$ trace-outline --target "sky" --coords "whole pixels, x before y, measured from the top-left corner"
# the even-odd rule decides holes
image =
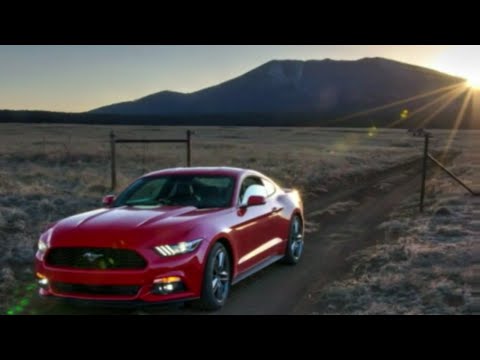
[[[366,57],[383,57],[431,68],[470,79],[471,83],[480,86],[480,70],[476,69],[480,61],[480,46],[468,45],[197,45],[193,46],[179,45],[127,45],[123,46],[103,45],[0,45],[0,109],[82,112],[113,103],[132,100],[163,90],[191,92],[213,85],[240,75],[272,59],[291,59],[306,60],[315,59],[354,60]]]

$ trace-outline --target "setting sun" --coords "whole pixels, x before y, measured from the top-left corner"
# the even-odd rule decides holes
[[[480,46],[476,45],[460,45],[456,46],[453,46],[449,48],[443,53],[439,55],[432,65],[440,71],[464,78],[466,79],[467,86],[474,88],[480,88]]]
[[[467,79],[467,86],[472,88],[479,89],[480,89],[480,74],[475,76],[469,77]]]

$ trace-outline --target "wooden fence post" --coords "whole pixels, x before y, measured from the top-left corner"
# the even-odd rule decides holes
[[[187,130],[187,167],[191,167],[191,138],[192,132],[191,130]]]
[[[110,134],[110,138],[111,156],[111,191],[114,191],[116,187],[116,159],[115,144],[116,146],[115,139],[115,135],[113,129]]]
[[[420,212],[423,212],[424,206],[425,186],[426,181],[427,165],[428,154],[429,140],[429,135],[427,132],[424,137],[425,137],[424,148],[424,155],[423,159],[422,176],[421,188],[420,203]]]

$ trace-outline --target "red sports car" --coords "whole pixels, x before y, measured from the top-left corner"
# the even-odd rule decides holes
[[[278,260],[282,260],[288,264],[296,264],[301,257],[304,245],[303,232],[303,205],[298,191],[282,188],[266,176],[256,171],[224,167],[204,168],[174,168],[151,173],[136,180],[115,198],[112,194],[103,198],[104,208],[68,217],[50,226],[40,237],[36,257],[36,270],[41,295],[86,300],[150,303],[197,299],[202,308],[212,310],[221,308],[225,303],[232,285]]]

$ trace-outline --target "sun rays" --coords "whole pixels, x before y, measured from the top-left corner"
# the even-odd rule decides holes
[[[477,111],[478,97],[473,96],[474,89],[468,86],[463,82],[430,91],[408,98],[395,101],[388,104],[369,109],[364,110],[338,118],[334,122],[339,122],[380,112],[380,111],[390,109],[401,105],[405,105],[405,109],[400,113],[399,118],[394,120],[385,126],[387,128],[392,128],[397,126],[406,124],[415,118],[423,117],[420,123],[421,127],[426,127],[441,113],[450,105],[459,98],[463,96],[468,97],[468,101],[472,101],[472,116],[476,119]],[[433,98],[429,101],[415,108],[411,103],[416,101],[429,98]],[[461,119],[455,121],[457,127],[461,124],[467,109],[470,104],[467,102],[463,111]],[[428,110],[432,110],[430,113]]]
[[[467,80],[467,86],[475,89],[480,89],[480,69],[479,65],[480,61],[480,46],[476,45],[452,45],[443,53],[438,55],[435,60],[431,64],[431,66],[439,71],[461,77]]]
[[[460,83],[458,84],[454,84],[413,96],[408,98],[395,101],[388,104],[365,110],[364,110],[351,114],[345,116],[337,119],[334,121],[343,121],[362,116],[370,114],[391,108],[425,98],[450,90],[465,87],[465,83]]]
[[[404,112],[402,112],[400,118],[394,121],[386,126],[388,128],[393,128],[399,124],[407,120],[411,122],[411,120],[419,116],[419,114],[423,113],[427,110],[432,108],[439,103],[441,105],[431,114],[426,117],[422,122],[422,127],[426,126],[429,122],[447,106],[457,98],[466,88],[463,86],[457,86],[452,89],[446,89],[448,90],[437,98],[435,98],[429,102],[418,108],[408,112],[408,117],[402,116]]]
[[[404,105],[404,109],[399,114],[397,118],[382,127],[385,128],[393,128],[399,126],[417,127],[424,128],[428,127],[432,122],[436,118],[445,111],[453,104],[457,101],[461,104],[456,115],[453,115],[452,128],[443,151],[443,156],[449,151],[457,133],[464,123],[466,116],[472,122],[479,120],[480,92],[466,83],[462,82],[426,92],[418,95],[373,108],[360,111],[335,120],[340,122],[345,120],[372,114],[373,115],[380,111],[398,107]],[[374,121],[371,121],[371,126],[365,133],[365,135],[356,134],[356,136],[344,139],[341,144],[336,144],[336,151],[345,151],[352,146],[362,141],[366,141],[377,135],[378,131]],[[472,128],[474,124],[470,123],[465,126]],[[417,102],[423,99],[422,104]]]
[[[467,80],[467,86],[474,89],[480,89],[480,79],[474,78]]]
[[[464,93],[470,90],[469,89],[469,88],[464,87],[466,88],[459,89],[459,91],[453,94],[449,97],[442,103],[439,105],[437,109],[436,109],[421,122],[421,126],[419,127],[425,127],[430,124],[431,120],[432,120],[441,113],[458,98]]]
[[[470,87],[465,97],[458,114],[455,120],[453,128],[450,133],[444,150],[442,156],[443,158],[447,154],[460,126],[466,112],[467,108],[470,104],[474,90]]]

